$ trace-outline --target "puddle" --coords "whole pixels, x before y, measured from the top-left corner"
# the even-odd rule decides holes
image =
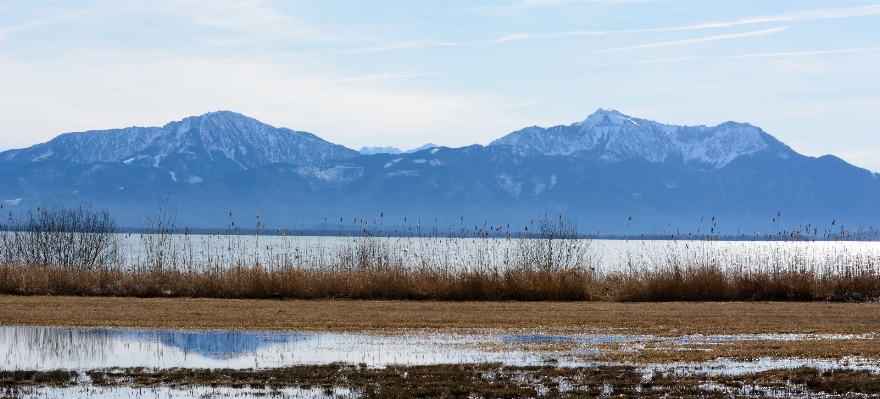
[[[149,330],[127,329],[12,326],[0,326],[0,369],[13,370],[82,370],[86,369],[144,367],[149,368],[270,368],[294,365],[326,364],[336,362],[380,367],[393,364],[414,365],[452,363],[484,363],[495,362],[520,365],[542,364],[542,355],[517,350],[481,349],[481,344],[488,340],[497,342],[497,336],[477,334],[472,335],[428,333],[405,333],[397,335],[377,335],[365,333],[324,333],[228,331]]]
[[[615,343],[622,343],[647,340],[653,339],[647,336],[611,335],[569,335],[565,336],[559,335],[529,334],[524,335],[506,335],[501,337],[501,341],[507,343],[569,343],[592,344]]]

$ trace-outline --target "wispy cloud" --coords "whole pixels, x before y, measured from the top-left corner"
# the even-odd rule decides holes
[[[80,15],[85,14],[85,12],[76,12],[58,16],[24,23],[11,26],[7,28],[0,30],[0,41],[3,41],[7,39],[9,34],[16,32],[32,29],[58,21],[74,17]]]
[[[490,45],[522,40],[528,40],[547,39],[589,35],[594,36],[604,35],[611,32],[597,31],[579,31],[575,32],[566,32],[554,34],[540,34],[520,33],[507,35],[494,39],[478,41],[466,41],[458,42],[439,40],[424,40],[392,43],[384,45],[346,51],[343,52],[358,53],[383,51],[423,47],[452,47],[463,46]]]
[[[651,43],[639,45],[606,49],[596,51],[593,53],[599,53],[617,51],[633,50],[638,49],[682,45],[724,40],[767,35],[772,34],[786,29],[789,27],[780,27],[778,28],[773,28],[757,31],[733,34],[717,35],[691,39]]]
[[[480,6],[472,9],[471,11],[480,12],[506,11],[527,8],[545,6],[553,6],[572,2],[572,0],[525,0],[515,3],[503,5]]]
[[[880,50],[880,47],[862,47],[860,48],[841,49],[833,50],[820,50],[814,51],[792,52],[761,53],[741,55],[724,56],[724,58],[744,58],[767,57],[780,57],[795,56],[816,55],[833,54],[846,53],[859,52],[876,51]]]
[[[393,72],[391,73],[373,74],[333,80],[329,83],[354,83],[378,81],[384,80],[399,79],[434,75],[443,74],[440,72],[420,73],[406,72]]]
[[[791,12],[772,16],[755,17],[729,22],[710,23],[687,26],[676,28],[670,28],[667,30],[683,30],[713,28],[720,28],[759,23],[803,21],[812,20],[841,18],[880,15],[880,5],[865,6],[835,9],[808,10]]]
[[[714,55],[692,56],[671,58],[620,62],[604,63],[587,65],[586,67],[617,66],[624,65],[652,64],[661,63],[668,63],[706,59],[726,59],[749,58],[767,58],[790,57],[820,55],[848,53],[878,51],[880,51],[880,47],[863,47],[856,48],[829,50],[803,51],[799,52],[786,52],[764,53],[733,55]]]
[[[832,9],[808,10],[785,13],[773,16],[752,17],[735,21],[708,23],[673,27],[619,30],[593,31],[573,31],[545,34],[521,33],[506,35],[498,38],[478,41],[465,41],[459,42],[440,40],[424,40],[405,42],[401,42],[349,51],[350,52],[372,52],[434,46],[450,47],[474,45],[492,45],[521,40],[532,40],[551,39],[584,36],[596,36],[616,34],[663,32],[681,31],[731,27],[735,26],[762,23],[799,21],[880,15],[880,5]],[[506,6],[489,6],[481,8],[522,8],[536,6],[561,4],[570,2],[562,0],[528,0]],[[753,32],[748,34],[720,35],[707,38],[691,39],[701,41],[722,40],[730,38],[743,37],[750,35],[759,35]],[[775,33],[774,29],[768,29],[759,34]],[[668,42],[664,45],[688,44],[684,43]],[[610,49],[605,51],[613,51],[621,49]],[[774,28],[780,30],[785,28]]]

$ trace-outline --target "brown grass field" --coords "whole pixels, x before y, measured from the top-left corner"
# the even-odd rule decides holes
[[[799,333],[835,334],[853,334],[876,333],[880,328],[880,303],[778,302],[678,302],[644,303],[590,302],[487,302],[318,300],[235,300],[231,299],[32,296],[0,296],[0,325],[58,325],[169,328],[212,328],[256,330],[357,331],[376,331],[403,329],[464,329],[477,328],[579,330],[619,330],[633,333],[672,336],[688,334]]]

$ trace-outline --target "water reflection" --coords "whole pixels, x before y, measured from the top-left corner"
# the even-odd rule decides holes
[[[536,354],[515,349],[482,348],[487,339],[496,339],[483,335],[435,334],[419,333],[390,335],[376,335],[365,333],[312,333],[290,332],[215,331],[157,330],[15,326],[0,326],[0,369],[30,369],[34,370],[106,368],[110,367],[187,368],[263,368],[305,364],[325,364],[335,362],[381,366],[392,364],[421,364],[498,362],[522,364],[540,364],[542,358]]]
[[[877,334],[848,335],[802,334],[689,335],[676,337],[591,333],[560,335],[536,333],[526,334],[500,334],[489,331],[475,330],[469,333],[405,331],[394,334],[262,331],[202,331],[20,326],[0,326],[0,370],[78,370],[137,367],[154,368],[270,368],[296,365],[327,364],[335,362],[380,367],[393,364],[410,365],[464,363],[501,363],[515,365],[540,365],[552,358],[561,365],[579,365],[592,364],[592,356],[609,349],[605,344],[627,344],[619,350],[629,350],[652,343],[677,345],[688,344],[711,344],[736,341],[758,340],[763,341],[877,339]]]

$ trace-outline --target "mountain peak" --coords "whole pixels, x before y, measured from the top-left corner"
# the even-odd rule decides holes
[[[638,125],[638,123],[633,120],[633,118],[618,111],[611,109],[606,109],[600,108],[577,125],[586,126],[619,126],[627,124]]]
[[[221,110],[170,122],[161,127],[134,127],[63,134],[46,143],[36,145],[31,148],[4,152],[4,159],[11,160],[39,162],[44,161],[63,161],[76,164],[86,164],[100,162],[134,164],[166,170],[177,175],[189,174],[200,179],[205,173],[249,169],[272,163],[284,163],[300,165],[312,165],[321,164],[329,160],[350,158],[357,155],[356,151],[325,141],[310,133],[281,128],[276,128],[244,115],[230,111]]]
[[[494,141],[489,145],[509,145],[538,152],[547,155],[557,155],[576,156],[606,162],[615,162],[630,159],[639,159],[651,162],[668,162],[699,165],[720,169],[738,157],[751,154],[770,148],[777,152],[792,152],[788,148],[756,127],[748,124],[726,122],[714,127],[668,125],[649,120],[635,118],[612,109],[600,108],[584,120],[568,126],[558,126],[547,129],[536,127],[522,129]]]

